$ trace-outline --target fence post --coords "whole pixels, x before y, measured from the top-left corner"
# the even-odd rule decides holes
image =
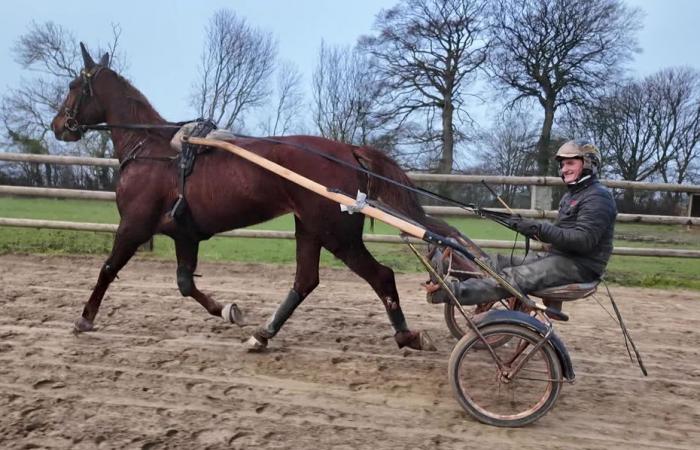
[[[533,185],[531,188],[531,202],[530,209],[542,210],[547,211],[551,209],[552,201],[552,187],[550,186]]]
[[[688,217],[700,217],[700,195],[697,196],[693,193],[689,193],[688,210]],[[687,230],[690,230],[692,226],[690,223],[686,227]]]
[[[688,217],[700,217],[700,196],[697,196],[693,193],[689,193],[688,212]]]
[[[139,249],[142,251],[148,251],[152,252],[154,249],[154,237],[151,237],[148,241],[141,245]]]

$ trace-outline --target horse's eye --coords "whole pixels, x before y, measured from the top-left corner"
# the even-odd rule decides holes
[[[76,79],[69,83],[69,89],[73,89],[78,87],[80,83],[80,80]]]

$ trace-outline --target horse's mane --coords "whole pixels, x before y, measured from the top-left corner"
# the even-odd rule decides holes
[[[124,77],[114,71],[119,91],[122,92],[122,96],[126,103],[127,112],[133,123],[138,124],[166,124],[167,122],[156,110],[145,96]],[[161,129],[163,130],[156,129],[149,131],[154,134],[159,135],[168,140],[174,135],[177,130]]]
[[[462,236],[459,231],[441,219],[427,215],[420,204],[416,191],[405,189],[389,183],[378,178],[374,178],[372,182],[375,197],[399,212],[418,222],[429,230],[445,236]],[[416,186],[394,160],[379,150],[369,147],[355,147],[353,152],[369,169],[414,189]]]

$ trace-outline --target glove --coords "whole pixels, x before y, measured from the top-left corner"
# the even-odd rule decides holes
[[[521,219],[514,222],[514,230],[523,235],[527,237],[533,237],[537,235],[540,231],[540,227],[541,223],[537,220],[525,219]]]
[[[502,219],[502,223],[512,230],[516,230],[517,225],[524,220],[523,217],[519,214],[515,215],[510,215]]]

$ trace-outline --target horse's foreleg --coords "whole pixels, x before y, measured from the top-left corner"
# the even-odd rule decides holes
[[[89,299],[84,307],[82,315],[74,324],[75,330],[79,332],[84,332],[91,331],[94,327],[94,321],[97,314],[106,291],[119,272],[135,253],[139,246],[149,238],[137,239],[120,229],[116,233],[112,250],[110,255],[102,267],[98,276],[98,279]]]
[[[297,242],[296,253],[297,268],[294,285],[287,296],[264,325],[259,328],[248,341],[250,349],[256,351],[266,348],[268,341],[278,333],[286,321],[290,318],[294,311],[319,283],[319,264],[321,244],[315,236],[303,230],[303,226],[297,219],[296,230],[296,238]]]
[[[175,242],[177,261],[177,283],[180,293],[184,296],[193,298],[207,310],[211,315],[220,316],[226,321],[234,324],[243,325],[243,317],[242,313],[235,304],[230,304],[223,307],[221,304],[199,290],[194,283],[194,273],[196,269],[198,260],[198,252],[199,242],[183,238],[177,238]]]
[[[437,350],[426,332],[416,332],[409,330],[405,317],[401,308],[395,282],[394,273],[390,268],[379,263],[366,248],[363,242],[359,241],[342,247],[333,251],[334,255],[340,259],[353,271],[369,283],[381,300],[385,308],[391,324],[395,331],[395,340],[400,348],[407,347],[419,350]]]

